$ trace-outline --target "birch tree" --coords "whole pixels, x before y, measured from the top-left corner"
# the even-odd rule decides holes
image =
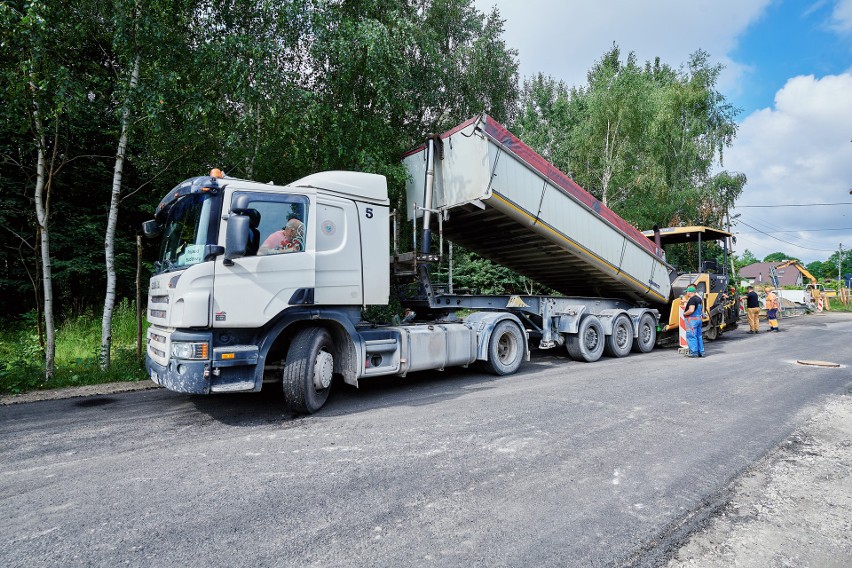
[[[131,118],[131,100],[138,83],[141,55],[137,52],[133,64],[126,96],[121,112],[119,137],[114,168],[110,203],[106,233],[104,241],[107,284],[102,321],[102,331],[100,360],[102,369],[106,370],[110,368],[111,350],[112,316],[115,304],[116,277],[115,260],[115,235],[121,194],[122,182]]]
[[[35,2],[18,4],[6,3],[0,4],[0,22],[3,30],[0,39],[0,52],[6,61],[2,73],[5,96],[5,118],[9,121],[17,121],[22,131],[29,131],[29,143],[23,137],[19,164],[24,170],[29,169],[25,162],[32,159],[31,169],[33,184],[32,200],[35,211],[35,233],[38,244],[33,248],[39,252],[43,307],[41,311],[44,322],[44,376],[47,381],[54,377],[56,336],[50,238],[51,196],[55,177],[68,159],[67,152],[60,149],[67,104],[72,106],[76,95],[74,80],[64,59],[63,35],[73,23],[73,18],[62,5]]]
[[[43,306],[45,337],[45,380],[52,380],[55,370],[55,351],[56,339],[53,306],[52,273],[50,257],[49,221],[51,181],[48,177],[48,169],[47,146],[45,130],[38,102],[34,96],[32,113],[33,125],[33,133],[37,150],[37,160],[34,199],[38,226],[37,231],[40,238],[41,266],[43,289]],[[30,86],[34,93],[37,88],[31,78]]]
[[[634,170],[641,146],[644,126],[649,122],[651,92],[633,53],[629,54],[625,62],[621,63],[619,47],[615,46],[588,72],[588,86],[575,91],[572,97],[585,99],[585,117],[578,122],[572,133],[571,142],[580,163],[576,165],[576,170],[585,174],[581,180],[585,182],[588,190],[597,196],[603,204],[612,208],[624,201],[631,187],[630,172]]]
[[[99,357],[101,369],[108,370],[111,362],[112,321],[116,300],[117,277],[115,251],[116,230],[122,198],[124,173],[129,154],[129,144],[135,128],[147,128],[168,139],[155,124],[166,105],[181,105],[174,97],[174,85],[180,82],[181,68],[175,63],[188,56],[182,43],[186,35],[183,24],[192,16],[195,3],[191,0],[184,2],[174,2],[155,0],[115,0],[112,54],[116,61],[117,81],[117,140],[104,245],[104,253],[106,272],[106,289],[103,308],[101,341]],[[143,88],[143,67],[150,69]],[[149,137],[147,142],[157,144],[153,137]]]

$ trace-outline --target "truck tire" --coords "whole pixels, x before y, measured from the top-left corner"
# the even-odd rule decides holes
[[[333,368],[332,342],[328,331],[317,326],[298,331],[289,348],[285,362],[283,376],[283,389],[286,409],[296,413],[309,414],[317,411],[325,404],[330,392]]]
[[[654,349],[656,341],[656,322],[654,317],[648,313],[644,313],[639,319],[637,331],[637,336],[633,339],[632,351],[638,353],[647,353]]]
[[[574,360],[588,362],[593,362],[598,360],[603,353],[605,345],[605,337],[602,322],[595,316],[590,314],[586,314],[581,317],[577,334],[569,334],[566,338],[566,347],[569,354]]]
[[[482,363],[487,372],[499,376],[513,374],[518,370],[524,360],[524,342],[521,330],[512,321],[504,320],[496,325],[490,336],[488,344],[488,359]]]
[[[605,348],[605,352],[608,356],[615,357],[625,357],[631,352],[633,341],[633,328],[631,320],[627,315],[622,313],[617,316],[613,321],[611,335],[606,337]]]

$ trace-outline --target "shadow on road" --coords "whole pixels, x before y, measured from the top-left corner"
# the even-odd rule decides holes
[[[458,367],[450,368],[443,371],[424,371],[412,373],[405,377],[389,376],[363,379],[357,389],[336,378],[326,405],[317,413],[308,417],[293,414],[285,410],[284,399],[280,384],[266,384],[260,393],[201,395],[191,395],[189,399],[197,411],[206,415],[205,421],[210,419],[233,426],[254,426],[267,423],[293,422],[307,418],[326,418],[401,406],[424,406],[460,397],[473,391],[495,388],[493,382],[503,379],[511,379],[538,372],[551,365],[555,357],[550,354],[534,353],[531,361],[526,363],[520,372],[510,377],[500,377],[486,374],[473,367],[467,369]],[[565,355],[565,363],[570,362]],[[174,393],[177,397],[186,396]]]

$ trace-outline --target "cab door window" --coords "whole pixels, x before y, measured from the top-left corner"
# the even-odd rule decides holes
[[[257,247],[256,252],[257,256],[266,255],[297,253],[305,251],[307,244],[308,199],[304,196],[294,195],[255,195],[251,196],[248,204],[251,220],[250,224],[252,233],[249,237],[249,243],[255,242]],[[255,250],[251,245],[249,250]]]

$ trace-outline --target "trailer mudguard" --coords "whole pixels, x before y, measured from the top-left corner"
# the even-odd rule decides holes
[[[513,314],[506,312],[475,312],[465,318],[465,322],[471,326],[472,330],[476,333],[477,341],[477,360],[487,360],[489,342],[492,334],[496,326],[501,322],[507,320],[512,321],[521,330],[524,344],[525,362],[530,360],[529,342],[526,330],[518,317]]]

